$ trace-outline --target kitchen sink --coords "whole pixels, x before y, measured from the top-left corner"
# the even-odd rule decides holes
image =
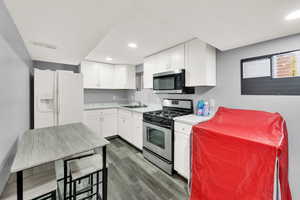
[[[129,106],[124,106],[122,107],[131,108],[144,108],[148,106],[146,105],[127,105]]]

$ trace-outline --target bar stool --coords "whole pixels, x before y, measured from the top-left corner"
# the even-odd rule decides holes
[[[89,151],[77,154],[61,160],[55,161],[55,170],[56,174],[57,188],[58,196],[60,200],[64,200],[71,199],[71,193],[72,187],[70,179],[70,173],[69,162],[74,161],[72,160],[80,159],[82,158],[91,156],[95,154],[95,152],[96,151],[92,150],[90,151]]]
[[[72,160],[68,163],[68,167],[70,170],[70,184],[72,185],[70,195],[70,199],[76,200],[78,198],[77,197],[81,199],[94,199],[95,196],[97,200],[101,199],[99,191],[99,184],[103,183],[100,179],[100,174],[103,170],[103,162],[102,164],[103,159],[101,155],[99,154],[95,154],[93,155]],[[88,180],[87,185],[85,181],[82,185],[81,184],[84,180]]]

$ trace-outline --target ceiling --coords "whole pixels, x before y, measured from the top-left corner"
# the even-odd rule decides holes
[[[33,59],[70,64],[77,64],[84,59],[106,62],[105,57],[112,57],[112,63],[133,64],[141,63],[144,57],[189,39],[197,37],[221,50],[226,50],[293,34],[300,33],[300,20],[290,21],[285,21],[284,17],[292,11],[300,8],[300,0],[286,0],[282,1],[276,0],[196,0],[150,0],[90,0],[86,1],[82,0],[28,0],[24,1],[14,0],[4,0]],[[138,43],[138,49],[133,49],[126,46],[130,42]],[[43,45],[32,45],[35,43],[46,43]]]

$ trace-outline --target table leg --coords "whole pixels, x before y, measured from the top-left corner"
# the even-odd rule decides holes
[[[17,174],[17,200],[23,200],[23,171],[18,171]]]
[[[63,199],[67,199],[67,179],[68,181],[67,176],[67,161],[64,161],[64,167],[63,165],[64,169],[64,181],[63,179],[64,183],[62,184],[64,184]]]
[[[103,175],[102,186],[103,200],[107,200],[107,184],[108,178],[107,180],[108,173],[107,175],[106,159],[106,146],[103,146],[102,150],[103,150]]]

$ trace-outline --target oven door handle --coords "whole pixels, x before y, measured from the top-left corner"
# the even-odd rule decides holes
[[[158,125],[151,124],[146,122],[144,122],[144,127],[148,128],[146,127],[148,127],[159,130],[166,132],[170,132],[171,134],[171,128],[167,129],[169,128],[162,127]]]

